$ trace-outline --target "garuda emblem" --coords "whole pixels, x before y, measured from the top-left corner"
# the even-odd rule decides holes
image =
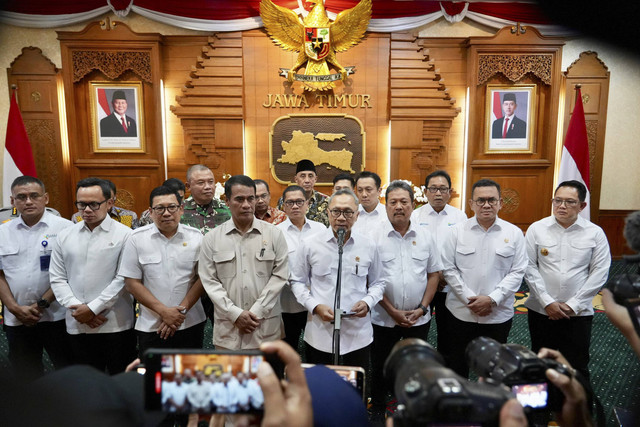
[[[333,88],[336,80],[345,80],[349,74],[354,72],[354,67],[342,67],[336,59],[336,52],[344,52],[356,44],[363,38],[371,17],[372,0],[362,0],[354,7],[338,14],[334,22],[329,20],[322,0],[308,1],[315,5],[303,20],[292,10],[276,5],[270,0],[262,0],[260,4],[260,14],[266,30],[273,41],[285,50],[300,52],[295,65],[290,69],[281,69],[281,75],[286,76],[289,82],[296,80],[303,83],[305,90],[327,90]],[[297,70],[305,65],[305,75],[296,74]],[[336,69],[337,74],[329,74],[329,64]]]

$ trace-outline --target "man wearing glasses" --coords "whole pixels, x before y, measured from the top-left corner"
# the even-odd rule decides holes
[[[256,194],[255,217],[259,219],[274,225],[278,225],[287,219],[285,212],[270,206],[270,190],[266,181],[259,179],[255,179],[254,182],[256,186]]]
[[[537,352],[542,346],[559,350],[576,369],[589,379],[589,353],[593,315],[592,299],[607,280],[611,259],[609,244],[602,229],[578,214],[587,207],[585,186],[577,181],[565,181],[558,186],[552,199],[553,209],[552,215],[534,223],[527,229],[526,244],[529,263],[525,276],[531,294],[525,304],[528,309],[528,320],[532,343],[532,351]]]
[[[283,193],[283,208],[288,218],[277,227],[283,231],[287,242],[289,265],[293,265],[298,248],[303,237],[326,230],[326,226],[322,223],[310,220],[305,217],[308,206],[303,187],[293,185],[286,188]],[[285,331],[285,341],[295,349],[298,349],[300,335],[304,330],[307,319],[307,312],[305,307],[298,303],[291,289],[291,284],[289,280],[282,291],[280,298],[282,309],[282,315]]]
[[[443,170],[436,170],[427,176],[425,180],[425,194],[429,203],[413,211],[411,223],[426,228],[433,237],[437,248],[440,248],[451,228],[457,224],[467,220],[466,213],[448,204],[453,190],[449,174]],[[438,288],[431,305],[435,310],[438,350],[443,356],[449,354],[448,340],[446,324],[451,315],[446,308],[445,303],[447,293],[450,289],[444,278],[444,274],[440,271]]]
[[[351,190],[345,189],[336,192],[329,199],[329,214],[330,228],[318,234],[302,239],[295,261],[291,267],[291,285],[296,298],[311,314],[308,318],[305,330],[307,362],[319,364],[333,364],[332,345],[334,310],[338,261],[338,230],[344,230],[344,249],[342,267],[340,308],[347,311],[347,316],[342,318],[340,353],[345,365],[368,367],[370,349],[373,338],[373,330],[369,311],[383,298],[386,281],[382,271],[377,248],[374,241],[364,235],[351,231],[358,216],[358,199]]]
[[[200,299],[203,291],[202,284],[197,275],[197,263],[202,236],[198,229],[179,223],[183,210],[181,205],[182,199],[176,191],[168,187],[160,186],[151,191],[150,198],[150,207],[153,224],[134,231],[125,244],[119,274],[125,278],[126,289],[133,295],[140,304],[140,314],[137,319],[135,327],[138,338],[139,354],[140,358],[148,348],[202,348],[206,318]]]
[[[110,186],[106,181],[98,178],[87,178],[78,182],[76,189],[76,206],[81,213],[83,221],[61,231],[53,247],[49,272],[52,289],[58,302],[66,308],[66,327],[70,337],[74,363],[90,365],[112,374],[122,372],[135,356],[136,341],[133,326],[134,317],[132,296],[124,290],[124,279],[117,274],[122,249],[131,232],[129,228],[113,220],[108,214],[113,205]]]
[[[449,354],[445,359],[449,367],[464,377],[468,377],[468,368],[464,352],[469,342],[480,336],[490,337],[502,343],[506,342],[511,326],[514,310],[514,296],[521,284],[528,263],[523,233],[518,227],[501,219],[497,215],[502,205],[499,183],[488,179],[481,179],[472,186],[472,199],[468,201],[475,216],[453,227],[443,243],[442,258],[445,278],[451,289],[446,298],[446,306],[452,315],[448,321]]]
[[[71,222],[46,211],[45,207],[49,200],[44,185],[39,179],[29,176],[22,176],[15,179],[11,186],[11,202],[20,214],[18,218],[0,226],[0,298],[4,307],[4,328],[7,338],[9,350],[8,357],[14,371],[20,379],[30,381],[44,374],[42,359],[44,347],[57,370],[70,363],[69,344],[64,320],[65,310],[54,298],[49,281],[49,264],[52,247],[60,231],[71,226]]]

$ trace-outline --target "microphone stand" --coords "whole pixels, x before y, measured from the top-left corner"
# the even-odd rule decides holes
[[[338,264],[334,305],[333,339],[332,344],[334,359],[334,365],[339,365],[340,349],[340,336],[341,322],[343,311],[340,307],[341,291],[342,261],[345,231],[343,228],[339,228],[337,232],[338,238]]]

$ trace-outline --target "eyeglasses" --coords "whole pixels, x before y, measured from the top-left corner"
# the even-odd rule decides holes
[[[447,194],[450,190],[450,188],[444,187],[428,187],[427,189],[429,193],[437,193],[439,190],[441,194]]]
[[[479,206],[483,206],[487,203],[491,206],[495,206],[498,204],[499,200],[500,199],[492,198],[487,198],[489,199],[483,198],[479,198],[475,200],[472,200]]]
[[[346,218],[344,219],[349,219],[353,217],[355,211],[349,210],[331,209],[333,210],[328,211],[331,213],[332,217],[337,219],[338,218],[342,215]]]
[[[156,206],[151,208],[155,214],[159,215],[163,215],[165,211],[165,210],[169,212],[171,214],[175,213],[180,207],[179,205],[171,204],[173,205],[165,206]]]
[[[559,207],[564,203],[567,207],[571,208],[577,206],[579,202],[579,201],[571,199],[563,199],[553,198],[552,201],[553,206],[558,207]]]
[[[99,209],[101,205],[111,199],[106,199],[101,202],[92,202],[88,203],[77,201],[76,200],[75,204],[79,211],[82,211],[86,209],[87,206],[91,209],[89,210],[95,211]]]
[[[19,201],[22,202],[26,202],[28,198],[32,201],[36,201],[40,199],[44,196],[44,194],[40,194],[33,192],[35,193],[23,194],[19,194],[15,196],[14,195],[14,199]]]
[[[303,206],[306,200],[299,199],[297,200],[288,200],[283,203],[288,207],[293,207],[294,205],[299,207]]]

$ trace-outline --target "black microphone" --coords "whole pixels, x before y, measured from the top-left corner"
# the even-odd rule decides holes
[[[337,229],[337,232],[338,246],[341,247],[344,245],[344,241],[346,230],[342,227]]]

